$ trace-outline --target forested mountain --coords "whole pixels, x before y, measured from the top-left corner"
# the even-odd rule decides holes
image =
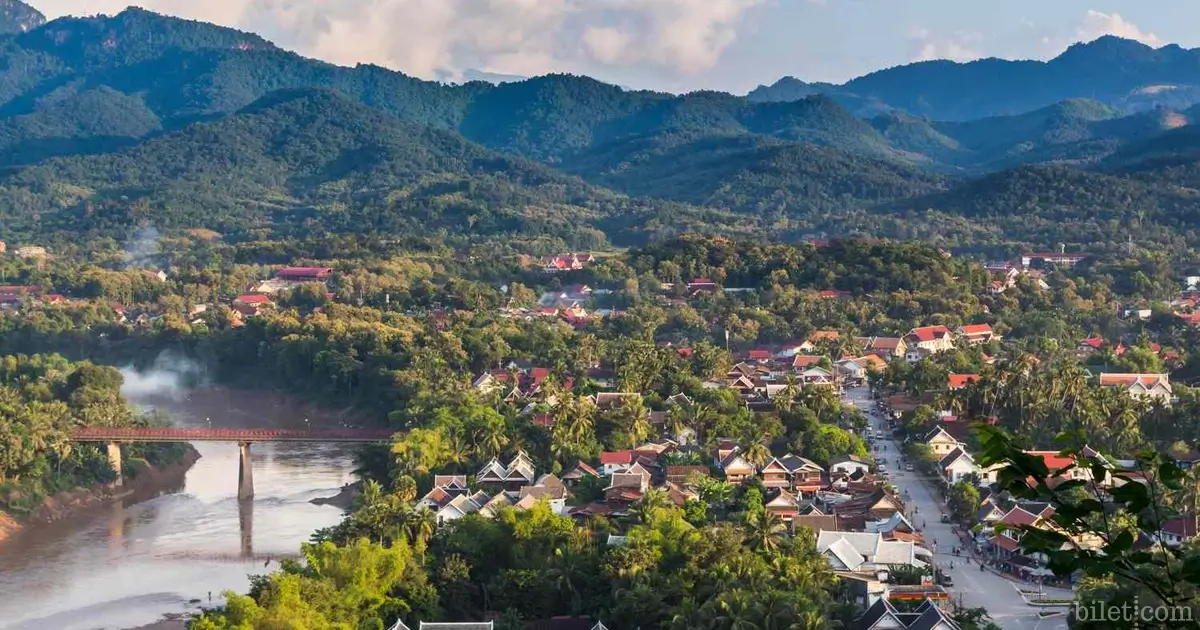
[[[457,86],[425,81],[376,66],[340,67],[295,55],[251,33],[129,9],[114,17],[63,18],[0,40],[0,205],[5,232],[100,233],[114,236],[134,225],[202,227],[244,238],[305,230],[497,238],[583,247],[635,242],[684,231],[760,231],[765,238],[808,238],[853,233],[905,238],[937,237],[950,246],[1000,243],[1121,245],[1137,223],[1136,236],[1179,246],[1189,242],[1200,180],[1193,109],[1163,107],[1129,113],[1168,93],[1188,104],[1191,51],[1168,47],[1156,50],[1110,37],[1075,47],[1051,62],[935,62],[882,71],[842,86],[787,81],[746,98],[711,91],[679,95],[621,89],[583,76],[553,75],[495,85],[479,81]],[[1138,99],[1122,97],[1135,77],[1161,84]]]
[[[24,32],[38,27],[45,23],[45,17],[37,10],[18,0],[0,0],[0,35]]]
[[[1156,49],[1141,43],[1108,35],[1091,42],[1076,44],[1051,61],[1012,61],[992,58],[964,63],[940,60],[915,63],[874,72],[839,86],[808,84],[789,76],[770,86],[761,86],[748,95],[752,101],[794,100],[800,94],[825,93],[842,103],[862,103],[854,109],[859,115],[874,116],[882,106],[940,120],[964,121],[983,117],[1019,114],[1069,99],[1090,98],[1128,112],[1162,107],[1185,108],[1200,101],[1200,49],[1185,49],[1173,44]]]
[[[312,231],[411,234],[445,231],[456,234],[469,232],[525,238],[560,237],[575,247],[603,247],[608,233],[632,239],[660,223],[705,227],[698,210],[663,202],[644,202],[617,196],[525,159],[498,154],[449,133],[406,123],[327,90],[296,90],[275,92],[228,118],[188,126],[115,153],[57,158],[9,173],[0,186],[7,223],[29,229],[120,231],[144,222],[167,227],[201,227],[243,236],[257,230],[275,234],[308,233]]]

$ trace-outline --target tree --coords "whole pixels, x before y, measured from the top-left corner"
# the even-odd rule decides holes
[[[949,506],[954,517],[962,523],[971,524],[980,503],[980,495],[975,483],[974,479],[963,479],[951,485],[948,491],[948,498]]]

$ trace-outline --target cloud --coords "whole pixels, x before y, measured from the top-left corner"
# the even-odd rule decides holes
[[[556,71],[585,72],[598,66],[638,64],[679,76],[693,76],[711,69],[736,38],[747,12],[772,0],[211,0],[141,0],[141,5],[150,10],[227,25],[259,33],[283,47],[339,64],[375,63],[425,78],[456,77],[468,69],[526,75]],[[128,0],[44,0],[37,4],[47,15],[115,13],[123,9]]]
[[[949,36],[936,36],[923,27],[913,27],[908,34],[908,38],[914,42],[915,46],[911,61],[948,60],[962,62],[970,61],[984,57],[979,48],[983,42],[983,34],[976,32],[962,32]]]
[[[1118,13],[1107,14],[1093,10],[1089,10],[1076,31],[1076,41],[1090,42],[1104,35],[1112,35],[1141,42],[1148,45],[1160,47],[1166,44],[1156,34],[1144,32],[1135,24],[1126,20]]]

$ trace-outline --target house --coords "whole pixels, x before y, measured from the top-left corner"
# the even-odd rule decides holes
[[[1055,265],[1067,267],[1072,267],[1088,257],[1086,254],[1068,254],[1064,252],[1041,252],[1026,254],[1021,257],[1021,265],[1028,268],[1033,262],[1039,262],[1045,265]]]
[[[888,570],[898,567],[914,567],[920,569],[928,567],[932,559],[930,552],[910,541],[888,541],[880,533],[832,531],[823,531],[818,534],[816,545],[818,552],[826,556],[835,571],[867,571]]]
[[[277,279],[291,283],[325,282],[333,275],[333,268],[323,267],[287,267],[277,271],[275,276]]]
[[[960,625],[947,613],[927,597],[921,605],[914,609],[905,608],[903,612],[890,602],[889,597],[885,596],[874,601],[864,614],[850,625],[848,630],[961,630]]]
[[[856,359],[846,358],[833,363],[837,374],[841,378],[851,382],[860,382],[866,379],[867,373],[866,367]]]
[[[243,294],[234,299],[234,303],[237,304],[253,306],[264,306],[271,305],[272,302],[269,296],[260,294]]]
[[[610,477],[610,484],[604,490],[605,499],[609,504],[626,505],[638,501],[650,487],[650,475],[646,470],[617,473]]]
[[[817,366],[826,359],[826,357],[815,355],[806,355],[796,354],[792,361],[792,368],[798,372],[802,372],[808,368]]]
[[[808,386],[827,387],[832,388],[836,386],[836,380],[835,375],[831,371],[821,367],[813,366],[803,370],[799,375],[801,382]]]
[[[697,278],[687,282],[687,289],[689,294],[693,296],[703,292],[711,293],[715,293],[718,287],[716,283],[710,279],[706,278]]]
[[[1168,374],[1132,374],[1100,373],[1099,378],[1099,384],[1103,387],[1115,387],[1123,389],[1132,397],[1151,401],[1160,401],[1166,404],[1170,403],[1173,397],[1173,393]]]
[[[835,330],[819,330],[814,332],[801,344],[796,348],[802,352],[811,352],[820,344],[833,341],[840,339],[840,333]]]
[[[759,470],[765,488],[788,488],[792,487],[792,471],[777,458],[773,458]]]
[[[877,488],[868,494],[853,497],[833,505],[833,513],[846,522],[876,520],[887,518],[898,512],[903,512],[903,505],[896,496],[883,488]]]
[[[485,492],[479,492],[474,494],[460,494],[452,499],[436,511],[436,521],[439,526],[449,522],[477,512],[493,498]]]
[[[1166,546],[1174,547],[1197,538],[1197,516],[1193,514],[1169,519],[1163,523],[1156,538]]]
[[[950,374],[948,377],[948,390],[955,390],[964,389],[967,385],[978,382],[981,377],[977,374]]]
[[[535,484],[535,469],[532,461],[524,451],[519,451],[507,465],[502,465],[498,459],[494,458],[486,464],[477,472],[476,477],[477,482],[482,485],[501,486],[506,490],[517,491],[523,486]]]
[[[398,621],[388,630],[493,630],[493,622],[420,622],[417,628],[413,629],[403,623],[403,621]]]
[[[975,462],[972,456],[961,447],[959,447],[948,453],[939,460],[938,467],[939,474],[946,483],[953,484],[973,476],[979,478],[979,485],[986,483],[984,471]]]
[[[956,332],[962,338],[970,345],[974,345],[987,343],[998,337],[988,323],[980,324],[964,325],[959,327]]]
[[[1100,337],[1091,337],[1080,340],[1077,344],[1076,349],[1076,354],[1084,355],[1093,353],[1105,348],[1108,344],[1106,340]]]
[[[797,490],[805,492],[816,492],[827,486],[825,477],[826,471],[812,460],[791,454],[787,454],[778,460],[789,472],[791,480],[791,487]]]
[[[829,468],[830,474],[840,474],[851,475],[857,472],[866,473],[870,471],[870,465],[867,461],[860,457],[855,455],[848,455],[834,459]]]
[[[775,496],[764,504],[764,508],[766,512],[776,514],[784,523],[790,523],[799,515],[800,503],[799,498],[785,489],[780,488]]]
[[[680,484],[687,483],[688,478],[694,475],[700,475],[706,477],[710,477],[710,470],[708,466],[700,465],[670,465],[666,467],[666,479],[669,483]]]
[[[857,339],[863,347],[866,354],[874,354],[888,361],[898,358],[905,357],[907,350],[907,343],[903,338],[897,337],[865,337]]]
[[[956,449],[965,448],[965,445],[947,431],[944,427],[938,426],[933,429],[921,439],[930,449],[933,455],[940,459]]]
[[[756,471],[755,467],[736,450],[735,450],[719,462],[719,466],[725,474],[726,481],[735,484],[742,483],[754,475]]]
[[[928,355],[954,349],[954,337],[946,326],[937,325],[914,328],[904,337],[907,348],[906,359],[912,362],[916,362]]]
[[[597,478],[601,476],[596,470],[585,462],[580,461],[576,466],[562,476],[562,480],[568,485],[572,485],[586,478]]]
[[[624,450],[613,452],[602,452],[600,457],[601,471],[604,476],[610,476],[628,471],[634,463],[634,454],[632,450]]]
[[[1005,514],[996,504],[989,499],[982,502],[975,515],[975,523],[983,524],[985,527],[989,527],[1003,518]]]

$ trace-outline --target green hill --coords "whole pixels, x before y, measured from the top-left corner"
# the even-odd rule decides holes
[[[202,227],[233,235],[338,232],[509,236],[515,238],[554,238],[581,248],[605,245],[607,232],[619,241],[637,241],[669,221],[667,229],[701,228],[710,223],[701,211],[678,204],[634,200],[597,189],[536,163],[495,153],[453,134],[405,123],[328,91],[301,90],[273,93],[232,116],[213,122],[197,123],[113,154],[59,158],[15,171],[0,182],[0,203],[12,225],[55,231],[119,232],[144,221],[163,227]]]

